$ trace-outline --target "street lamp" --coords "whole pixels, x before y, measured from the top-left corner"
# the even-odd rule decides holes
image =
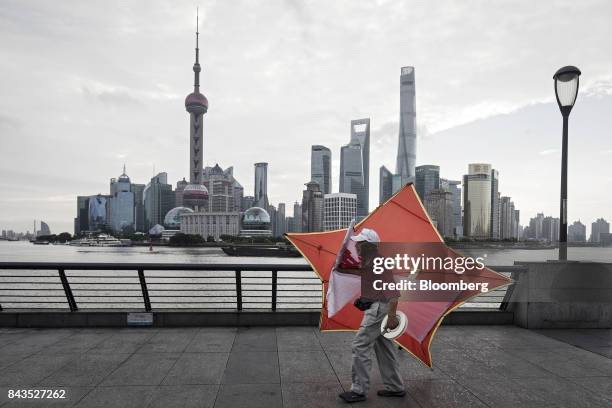
[[[576,100],[579,84],[579,77],[581,73],[577,67],[571,66],[566,66],[558,70],[553,76],[554,82],[556,99],[563,117],[562,156],[561,179],[560,218],[559,243],[559,260],[567,260],[567,161],[568,139],[568,118]]]

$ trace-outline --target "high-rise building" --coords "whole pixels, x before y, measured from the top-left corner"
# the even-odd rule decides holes
[[[324,194],[329,194],[332,189],[331,158],[332,157],[330,149],[324,146],[318,145],[313,145],[311,149],[311,180],[317,182],[320,186],[321,189]]]
[[[544,240],[550,242],[559,242],[559,233],[560,225],[559,218],[556,218],[548,216],[542,219],[542,226],[541,237],[537,239]]]
[[[468,174],[463,177],[464,216],[463,221],[464,225],[463,232],[465,236],[480,239],[490,239],[491,209],[491,164],[476,163],[468,165]]]
[[[421,200],[424,201],[427,194],[433,190],[440,188],[440,167],[436,165],[422,165],[415,168],[415,188]]]
[[[323,198],[324,211],[323,222],[323,227],[324,231],[329,231],[348,227],[353,219],[356,217],[357,205],[357,197],[355,194],[345,193],[332,193],[330,194],[325,194]]]
[[[341,147],[340,168],[340,184],[339,188],[340,192],[355,194],[357,197],[357,216],[367,216],[368,212],[367,203],[367,195],[364,183],[363,155],[359,144],[349,144]]]
[[[415,72],[414,67],[409,66],[401,67],[400,84],[400,112],[399,135],[398,148],[395,174],[400,177],[399,189],[409,182],[414,181],[416,158],[416,117]]]
[[[145,225],[146,220],[145,219],[144,194],[144,190],[146,186],[143,184],[132,184],[131,189],[134,195],[134,227],[136,231],[141,232],[146,232]]]
[[[490,234],[491,238],[495,240],[500,238],[505,239],[502,235],[500,225],[501,221],[500,206],[499,179],[499,175],[497,170],[493,169],[491,171],[491,215]]]
[[[361,151],[362,159],[361,157],[364,190],[364,197],[360,203],[362,214],[358,215],[367,215],[369,212],[369,178],[370,146],[370,118],[364,118],[351,121],[351,132],[350,145],[360,145]]]
[[[200,77],[201,67],[199,63],[199,19],[198,21],[196,35],[195,62],[193,66],[194,78],[194,90],[185,98],[185,107],[190,116],[190,174],[189,179],[191,184],[199,185],[202,181],[203,157],[203,115],[208,111],[208,100],[200,91]]]
[[[455,221],[453,203],[453,194],[445,189],[436,188],[425,194],[424,204],[426,211],[442,237],[454,237],[455,233],[454,229],[455,225]]]
[[[134,218],[135,202],[134,194],[131,189],[131,183],[124,166],[123,172],[117,179],[112,178],[110,182],[110,227],[114,233],[134,231],[135,217]]]
[[[216,163],[214,167],[204,167],[202,183],[207,189],[208,193],[208,205],[199,210],[203,212],[236,212],[235,205],[236,198],[234,189],[235,185],[235,180],[231,171],[225,171]]]
[[[286,208],[285,203],[279,203],[276,213],[276,217],[275,228],[273,232],[275,236],[283,236],[287,231],[286,217],[285,212],[286,214]]]
[[[568,226],[568,237],[567,235],[568,242],[586,242],[586,225],[582,224],[579,220]]]
[[[600,218],[592,223],[591,230],[590,242],[601,242],[601,234],[610,234],[610,225],[604,218]]]
[[[297,201],[296,201],[293,206],[293,213],[292,222],[289,226],[290,231],[288,232],[302,232],[302,208],[301,204]]]
[[[253,196],[243,196],[242,200],[241,201],[241,205],[240,209],[242,213],[243,212],[250,208],[254,207],[255,205],[255,197]]]
[[[107,199],[110,197],[99,194],[98,195],[89,197],[88,219],[89,231],[99,231],[108,228],[108,222]]]
[[[323,225],[323,197],[318,183],[311,181],[305,184],[307,190],[303,190],[303,196],[301,208],[302,214],[302,225],[301,232],[315,232],[322,231]]]
[[[502,196],[499,201],[499,217],[500,221],[499,230],[499,234],[497,239],[502,239],[506,240],[510,239],[517,238],[516,224],[516,217],[514,204],[510,197]]]
[[[268,163],[261,162],[254,164],[255,168],[254,192],[255,202],[255,206],[265,209],[267,208],[269,204],[267,192],[267,175]]]
[[[178,181],[176,185],[175,194],[175,206],[178,207],[182,207],[183,205],[183,192],[184,190],[189,184],[183,176],[183,179]]]
[[[45,222],[41,220],[40,223],[40,230],[36,232],[36,236],[46,236],[51,235],[51,231],[48,224]]]
[[[148,230],[157,224],[162,225],[166,214],[175,206],[175,197],[172,189],[172,185],[167,183],[167,173],[162,172],[152,178],[143,191],[145,211],[145,229]],[[205,188],[205,186],[190,184],[184,189],[184,202],[189,200],[197,195],[198,190],[189,191],[189,187],[198,187]]]
[[[461,181],[455,180],[451,180],[440,178],[440,188],[449,192],[452,194],[453,218],[453,236],[458,238],[463,236],[462,209],[461,204]]]
[[[89,196],[77,196],[77,215],[75,219],[74,235],[79,235],[84,232],[89,230]]]
[[[379,205],[381,205],[389,199],[393,194],[393,174],[384,165],[380,167],[379,174]]]

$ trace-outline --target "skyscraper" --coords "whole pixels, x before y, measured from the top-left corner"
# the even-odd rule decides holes
[[[500,199],[498,175],[498,171],[492,168],[491,173],[491,216],[490,235],[492,239],[498,239],[502,238],[500,223],[501,223],[500,204]]]
[[[89,196],[77,196],[77,216],[75,219],[74,235],[78,235],[85,231],[89,231]]]
[[[463,232],[465,236],[480,239],[486,239],[490,238],[491,209],[491,165],[478,163],[476,164],[469,164],[468,173],[463,179],[464,213],[464,225]]]
[[[370,148],[370,118],[364,118],[351,121],[351,134],[350,145],[358,145],[361,147],[361,151],[362,159],[361,157],[364,190],[364,198],[361,206],[366,216],[369,212],[369,170],[370,154],[369,156]]]
[[[503,239],[505,240],[515,238],[515,228],[516,224],[515,217],[515,211],[514,204],[510,197],[502,196],[499,201],[499,214],[498,214],[500,222],[499,225],[498,235],[497,239]]]
[[[452,194],[453,220],[453,234],[455,237],[459,237],[463,236],[462,209],[461,204],[461,181],[455,180],[440,179],[440,188],[444,189]]]
[[[113,232],[134,231],[134,226],[135,222],[134,215],[135,205],[134,194],[131,189],[131,183],[129,178],[126,173],[125,164],[122,173],[117,179],[111,179],[110,186],[110,225]]]
[[[145,215],[144,198],[144,194],[145,184],[131,184],[131,189],[134,194],[134,216],[135,220],[134,225],[135,230],[139,232],[146,232],[145,227]]]
[[[231,173],[223,170],[217,163],[214,167],[204,167],[202,183],[208,189],[208,206],[199,210],[206,212],[229,212],[240,211],[235,208],[234,179]]]
[[[568,242],[586,242],[586,226],[579,220],[568,226]]]
[[[428,193],[435,189],[440,189],[440,167],[436,165],[422,165],[415,168],[415,188],[421,200],[424,201]]]
[[[267,171],[268,163],[264,162],[254,164],[255,169],[254,192],[255,202],[255,206],[265,209],[267,209],[269,203],[267,193]]]
[[[302,225],[301,232],[315,232],[322,231],[323,223],[323,197],[318,183],[311,181],[305,184],[307,188],[303,192],[303,196],[301,208],[302,214]]]
[[[380,167],[379,174],[379,205],[380,205],[387,201],[393,194],[394,189],[393,188],[393,174],[384,165]]]
[[[401,68],[400,83],[400,113],[399,134],[398,149],[395,174],[400,177],[400,188],[407,183],[414,180],[415,173],[416,153],[416,115],[415,92],[415,72],[414,67],[408,66]]]
[[[342,193],[349,193],[357,195],[357,216],[368,216],[367,197],[364,181],[363,158],[360,144],[349,144],[341,147],[340,168],[340,182],[339,191]]]
[[[320,185],[321,191],[325,194],[329,194],[332,188],[331,163],[331,150],[325,146],[317,145],[313,145],[311,149],[311,180],[316,182]]]
[[[604,218],[600,218],[593,222],[591,228],[591,233],[590,242],[601,242],[601,234],[608,234],[610,231],[610,225]]]
[[[323,227],[324,231],[329,231],[348,227],[356,215],[357,203],[357,197],[355,194],[343,193],[334,193],[330,194],[325,194],[323,198],[324,211],[323,222]]]
[[[200,77],[201,67],[199,63],[199,19],[197,19],[195,61],[193,66],[194,78],[194,91],[187,96],[185,100],[185,107],[190,116],[190,177],[189,175],[190,184],[201,184],[202,179],[203,159],[203,115],[207,112],[208,106],[208,100],[200,91]]]
[[[285,203],[279,203],[278,208],[276,212],[276,218],[274,234],[276,236],[282,236],[287,232],[286,218],[285,213],[286,207]]]
[[[435,188],[427,193],[424,201],[424,205],[428,214],[442,237],[454,237],[454,227],[453,194],[446,190]]]
[[[145,211],[145,228],[148,230],[157,224],[162,225],[166,214],[175,206],[175,198],[174,193],[172,190],[172,185],[167,183],[167,173],[162,172],[152,178],[143,191]]]

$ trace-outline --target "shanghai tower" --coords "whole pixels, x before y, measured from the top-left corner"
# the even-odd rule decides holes
[[[399,134],[398,148],[395,177],[400,178],[400,185],[402,186],[411,181],[414,181],[416,156],[416,117],[415,94],[415,76],[414,67],[408,66],[401,68],[400,85],[400,111]]]
[[[185,107],[190,116],[190,174],[189,178],[190,184],[198,185],[202,184],[203,161],[203,115],[207,112],[208,106],[208,100],[200,91],[200,77],[201,67],[199,63],[199,17],[196,32],[195,62],[193,66],[194,76],[194,90],[185,98]]]

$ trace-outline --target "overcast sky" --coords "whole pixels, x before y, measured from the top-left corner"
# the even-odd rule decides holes
[[[109,178],[118,176],[124,163],[133,182],[146,183],[156,171],[166,171],[172,183],[188,175],[189,124],[183,98],[192,90],[196,6],[200,7],[202,90],[210,101],[204,127],[204,160],[207,165],[233,166],[246,194],[253,194],[253,162],[269,161],[268,192],[271,203],[301,201],[303,184],[309,180],[311,144],[323,144],[333,150],[333,190],[338,191],[339,147],[349,141],[351,119],[371,117],[370,209],[378,203],[378,168],[383,164],[394,170],[398,131],[400,66],[413,65],[416,70],[418,141],[417,164],[439,164],[444,177],[460,180],[470,162],[489,162],[499,170],[501,194],[513,197],[524,224],[539,211],[558,217],[561,117],[554,101],[552,74],[561,66],[573,64],[582,69],[581,93],[570,119],[569,218],[589,224],[598,216],[612,221],[612,28],[612,2],[606,1],[283,1],[279,0],[178,2],[174,1],[0,1],[0,229],[30,230],[33,219],[48,221],[53,232],[72,231],[77,196],[109,192]]]

